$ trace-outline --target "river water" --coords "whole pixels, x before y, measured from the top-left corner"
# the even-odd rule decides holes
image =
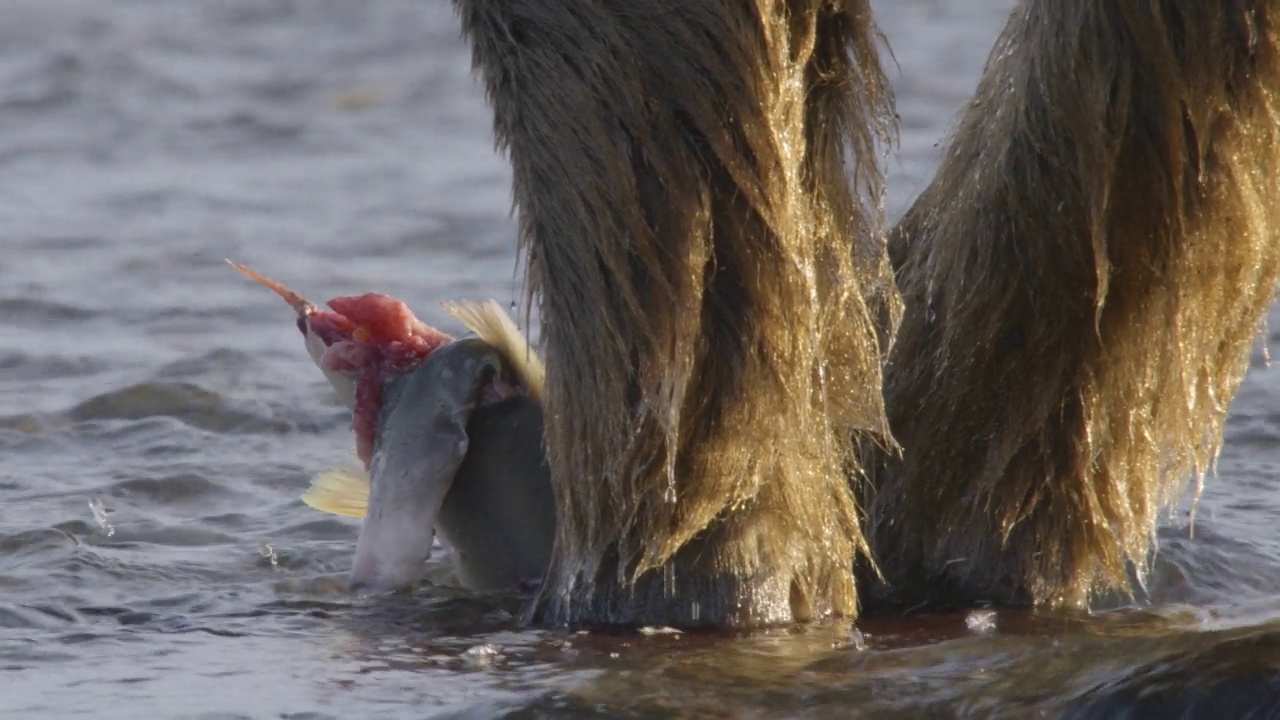
[[[1265,365],[1262,342],[1227,429],[1227,445],[1190,526],[1186,505],[1170,514],[1143,602],[1089,615],[1009,611],[888,618],[727,638],[664,634],[615,637],[521,629],[519,598],[483,597],[429,586],[393,601],[352,598],[340,588],[358,530],[355,521],[319,515],[297,499],[313,473],[352,452],[348,419],[303,351],[288,308],[221,262],[234,257],[317,298],[376,290],[404,298],[429,322],[457,332],[436,305],[441,298],[520,300],[507,165],[491,150],[490,119],[449,5],[441,0],[0,0],[0,480],[0,718],[864,717],[1108,715],[1120,707],[1151,718],[1187,709],[1204,717],[1280,716],[1280,543],[1277,539],[1280,374]],[[881,0],[876,10],[896,56],[889,66],[902,116],[901,147],[890,156],[890,214],[897,214],[924,185],[936,164],[939,141],[969,93],[1012,0]]]

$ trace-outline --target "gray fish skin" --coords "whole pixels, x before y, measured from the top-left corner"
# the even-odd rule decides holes
[[[370,472],[371,488],[368,510],[357,543],[350,580],[355,590],[386,591],[407,588],[421,579],[436,531],[450,548],[463,586],[478,590],[506,590],[541,578],[548,564],[555,528],[555,511],[542,437],[542,411],[537,402],[518,397],[480,406],[481,389],[504,370],[501,354],[483,342],[469,337],[439,349],[409,373],[390,376],[385,381]]]
[[[471,446],[437,517],[436,527],[442,539],[452,548],[459,578],[465,587],[480,590],[508,590],[523,584],[540,581],[548,566],[556,528],[556,512],[543,440],[543,417],[541,404],[522,396],[478,408],[467,427]]]

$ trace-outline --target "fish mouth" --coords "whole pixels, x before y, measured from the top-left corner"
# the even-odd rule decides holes
[[[370,466],[371,489],[367,511],[359,534],[350,575],[350,587],[357,592],[382,592],[408,589],[424,576],[424,563],[430,556],[441,506],[468,452],[469,440],[466,429],[475,408],[485,400],[486,390],[505,373],[502,355],[484,342],[467,337],[440,348],[407,373],[388,377],[383,388],[383,399]]]
[[[356,385],[361,373],[353,369],[331,369],[326,366],[325,357],[330,346],[316,332],[309,332],[309,325],[306,317],[300,317],[298,323],[299,328],[304,337],[305,348],[315,364],[321,371],[340,400],[350,409],[354,409],[356,400]]]

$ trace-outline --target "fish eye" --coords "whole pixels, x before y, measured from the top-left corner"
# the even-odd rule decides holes
[[[305,336],[307,335],[307,320],[305,316],[299,316],[296,321],[296,325],[301,333]]]

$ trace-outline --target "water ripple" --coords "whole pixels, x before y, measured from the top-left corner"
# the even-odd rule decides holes
[[[153,478],[138,478],[121,481],[104,488],[105,492],[113,497],[126,498],[148,503],[167,504],[198,502],[207,502],[211,497],[230,493],[227,488],[201,475],[190,473]]]
[[[80,403],[67,412],[67,417],[77,421],[120,419],[134,420],[159,416],[175,418],[194,427],[215,432],[259,433],[264,432],[285,433],[292,429],[291,424],[278,419],[260,416],[234,407],[231,402],[217,393],[190,383],[157,381],[144,383],[108,392]]]
[[[21,297],[17,298],[0,298],[0,316],[4,316],[6,323],[22,326],[40,328],[52,323],[82,322],[94,319],[101,315],[101,311],[53,301]]]
[[[0,382],[42,380],[84,376],[100,372],[110,365],[101,358],[86,356],[71,356],[54,354],[31,353],[18,350],[7,350],[0,353]]]

